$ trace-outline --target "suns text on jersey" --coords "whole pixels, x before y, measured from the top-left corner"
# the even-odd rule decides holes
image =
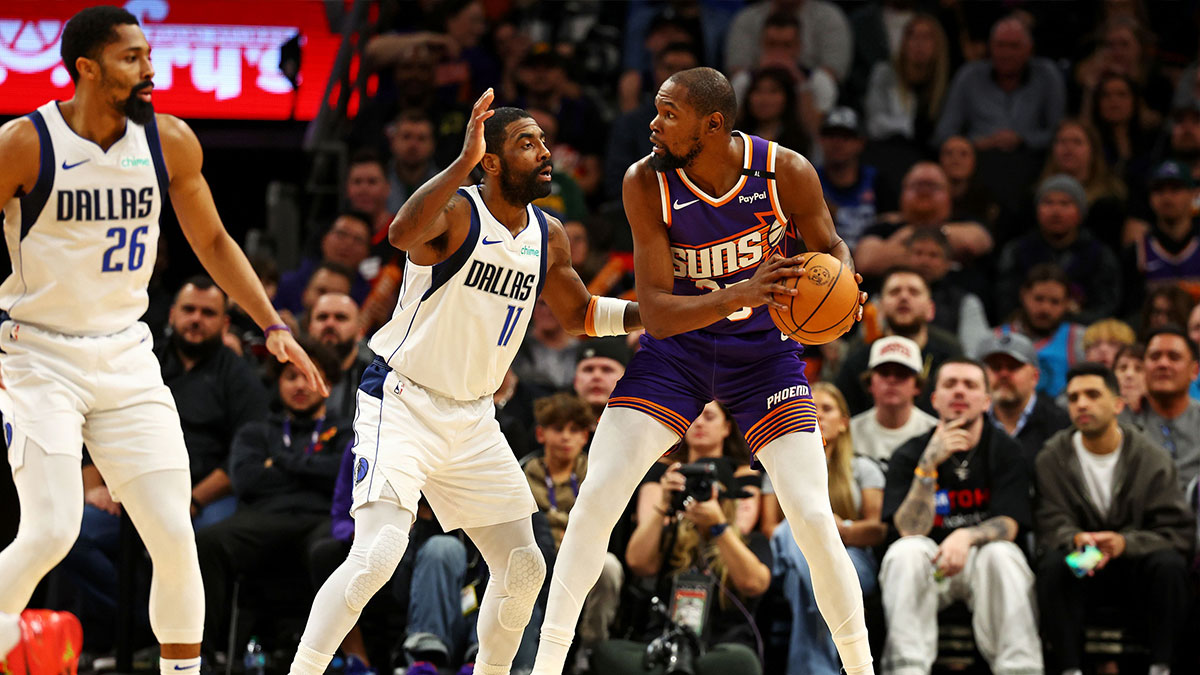
[[[696,246],[688,246],[673,241],[671,249],[675,278],[706,279],[728,276],[755,266],[764,259],[782,238],[784,227],[776,221],[766,222],[765,214],[757,214],[760,224],[719,241]]]
[[[473,260],[463,284],[469,288],[474,288],[504,297],[519,301],[523,301],[529,298],[534,289],[537,275],[525,273],[478,260]]]

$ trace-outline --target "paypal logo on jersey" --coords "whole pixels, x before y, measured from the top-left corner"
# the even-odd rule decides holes
[[[757,192],[750,195],[738,195],[738,203],[753,203],[757,201],[767,199],[767,195],[765,191],[763,192]]]
[[[56,216],[58,221],[101,221],[124,220],[148,217],[153,207],[154,187],[144,187],[137,190],[133,188],[123,188],[60,190],[56,191]]]
[[[527,300],[533,292],[536,281],[536,274],[528,274],[478,260],[473,260],[465,278],[464,285],[469,288],[475,288],[493,294],[519,301]]]

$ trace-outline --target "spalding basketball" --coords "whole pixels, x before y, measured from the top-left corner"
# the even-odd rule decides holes
[[[792,339],[807,345],[819,345],[833,341],[848,331],[854,323],[858,309],[859,289],[852,270],[831,254],[810,252],[801,255],[806,272],[803,276],[786,278],[781,283],[790,288],[796,288],[798,292],[796,296],[775,294],[774,299],[786,307],[781,310],[770,305],[769,312],[778,329]]]

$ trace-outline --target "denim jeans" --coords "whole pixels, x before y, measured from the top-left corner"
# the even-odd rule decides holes
[[[438,637],[448,649],[450,662],[456,662],[469,646],[477,642],[475,627],[478,611],[464,617],[462,606],[462,594],[468,566],[466,548],[455,536],[437,535],[427,540],[416,553],[411,583],[407,634],[429,633]],[[482,592],[477,599],[482,600]]]
[[[786,520],[775,529],[770,545],[774,556],[774,577],[782,579],[782,588],[792,610],[793,617],[790,636],[787,675],[838,675],[842,667],[830,631],[820,613],[815,600],[809,566],[798,548]],[[874,592],[877,587],[877,564],[871,552],[867,549],[848,547],[847,551],[856,569],[864,596]]]

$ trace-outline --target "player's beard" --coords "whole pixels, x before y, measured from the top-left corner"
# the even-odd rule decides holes
[[[548,161],[544,162],[529,174],[523,175],[517,175],[509,169],[507,162],[501,157],[500,189],[501,193],[508,202],[518,205],[526,205],[551,194],[551,183],[542,181],[540,175],[543,170],[553,165]]]
[[[651,154],[649,163],[651,168],[656,171],[661,172],[685,168],[700,154],[702,147],[698,135],[693,140],[693,144],[685,155],[677,155],[671,152],[665,145],[661,146],[662,155]]]
[[[206,361],[218,352],[223,344],[222,338],[219,334],[198,342],[187,341],[178,331],[172,331],[169,337],[169,341],[172,347],[183,357],[198,362]]]
[[[153,103],[142,99],[138,94],[143,90],[153,85],[152,81],[144,80],[132,88],[129,97],[123,102],[122,111],[128,119],[139,125],[146,125],[152,120],[155,113]]]

